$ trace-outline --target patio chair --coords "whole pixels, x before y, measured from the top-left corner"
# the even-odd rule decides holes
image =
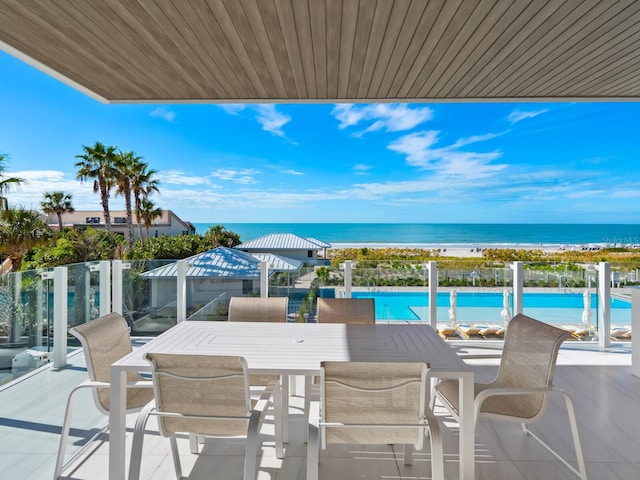
[[[587,480],[585,466],[573,403],[570,396],[564,391],[554,387],[552,383],[559,349],[562,342],[571,337],[569,332],[538,321],[519,313],[509,322],[499,369],[496,379],[488,384],[475,383],[475,421],[482,417],[511,421],[521,423],[524,433],[534,438],[583,480]],[[577,470],[526,426],[536,421],[543,416],[547,408],[549,395],[555,392],[565,399],[578,466]],[[436,396],[457,420],[459,415],[459,386],[457,380],[445,380],[435,386]]]
[[[373,298],[317,298],[317,313],[316,318],[318,323],[338,323],[361,324],[375,324],[375,303]]]
[[[67,401],[54,474],[54,480],[60,477],[64,466],[64,459],[71,421],[71,411],[75,394],[79,391],[88,388],[92,390],[94,402],[100,412],[109,415],[110,365],[132,351],[132,347],[127,322],[120,314],[112,313],[107,315],[70,329],[70,333],[79,339],[84,353],[89,378],[71,391]],[[153,399],[152,381],[145,379],[137,373],[131,372],[128,376],[126,407],[127,414],[138,411]]]
[[[307,480],[318,480],[319,447],[326,448],[327,443],[354,444],[404,444],[404,465],[411,465],[412,449],[422,450],[425,436],[431,436],[432,479],[442,479],[444,474],[442,444],[439,424],[428,405],[427,375],[429,367],[424,363],[346,362],[322,362],[320,401],[313,401],[308,427]]]
[[[228,317],[228,321],[259,322],[286,322],[288,310],[288,297],[232,297],[229,302]]]
[[[257,459],[259,444],[259,433],[267,408],[272,405],[278,410],[280,389],[278,385],[272,384],[262,391],[258,400],[252,400],[246,361],[243,357],[229,356],[163,354],[147,353],[144,358],[151,363],[154,381],[155,402],[150,402],[139,414],[134,430],[129,476],[130,480],[139,479],[145,426],[150,415],[157,415],[160,434],[169,437],[176,476],[180,480],[182,473],[177,445],[176,434],[182,432],[214,437],[247,436],[244,466],[244,480],[254,480],[257,474]],[[275,421],[275,434],[276,456],[282,459],[283,453],[281,431]]]
[[[229,304],[228,315],[228,321],[233,322],[286,322],[288,310],[288,297],[231,297]],[[279,380],[283,391],[281,408],[284,419],[284,438],[286,443],[288,440],[288,405],[289,381],[288,377],[281,377],[274,375],[250,375],[250,379],[251,385],[255,387],[264,386]],[[193,446],[192,453],[197,453]]]

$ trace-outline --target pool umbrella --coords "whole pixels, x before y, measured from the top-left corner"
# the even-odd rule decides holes
[[[455,289],[452,289],[450,293],[450,307],[449,312],[450,326],[453,328],[457,327],[456,326],[456,300],[457,294]]]
[[[592,313],[591,310],[591,297],[589,291],[585,290],[583,294],[583,301],[584,309],[582,315],[582,321],[584,325],[589,326],[591,322]]]
[[[510,321],[511,317],[510,299],[509,292],[506,288],[503,293],[503,309],[500,314],[503,319],[504,323],[506,324]]]

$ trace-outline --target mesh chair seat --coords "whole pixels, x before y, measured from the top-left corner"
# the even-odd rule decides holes
[[[316,318],[318,323],[338,323],[361,324],[375,324],[375,302],[373,298],[317,298],[317,314]]]

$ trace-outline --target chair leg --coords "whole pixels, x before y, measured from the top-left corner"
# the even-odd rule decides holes
[[[149,402],[141,411],[135,423],[131,454],[129,473],[129,480],[139,480],[140,472],[145,427],[150,414],[155,407],[154,402]]]
[[[411,465],[412,463],[412,458],[413,448],[412,446],[408,444],[404,444],[403,447],[403,464],[407,466]]]
[[[533,433],[524,423],[521,424],[523,431],[526,435],[530,436],[536,440],[559,460],[582,480],[587,480],[586,469],[580,440],[577,425],[574,406],[571,397],[565,392],[558,389],[552,390],[562,395],[565,400],[575,450],[578,467],[578,469],[575,468],[570,464],[538,436]]]
[[[169,436],[171,449],[173,462],[177,480],[181,480],[182,478],[181,464],[179,456],[179,451],[177,445],[177,441],[174,433]],[[197,435],[196,438],[197,440]]]
[[[68,440],[71,418],[71,410],[73,402],[73,397],[77,390],[75,388],[69,395],[67,401],[60,439],[57,458],[54,473],[54,480],[57,480],[61,475],[64,464],[64,458],[66,450],[66,445]]]
[[[307,480],[318,480],[319,456],[319,435],[320,435],[318,423],[319,417],[318,405],[314,402],[314,412],[309,412],[310,420],[308,424],[307,464]]]
[[[189,437],[190,453],[194,454],[198,454],[199,452],[199,448],[198,443],[199,439],[197,434],[193,433],[189,433]]]
[[[433,418],[429,423],[428,433],[430,438],[432,474],[432,480],[444,480],[444,456],[442,440],[439,424],[438,423],[434,416]]]
[[[278,382],[273,391],[274,428],[276,458],[284,458],[283,443],[283,425],[282,396],[287,393],[282,391],[282,386],[280,382]]]
[[[244,471],[244,480],[255,480],[257,475],[257,460],[259,441],[259,432],[262,416],[262,412],[254,411],[251,415],[249,422],[247,434],[247,440],[245,456]]]
[[[283,442],[288,444],[289,438],[289,375],[282,375],[280,379],[282,393],[281,400],[282,433]]]

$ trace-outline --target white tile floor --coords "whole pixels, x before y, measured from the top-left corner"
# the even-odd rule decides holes
[[[578,344],[569,344],[560,351],[555,385],[570,392],[574,399],[590,479],[640,479],[640,379],[630,374],[630,350],[628,346],[615,347],[606,352],[594,351]],[[85,374],[81,371],[82,359],[80,355],[71,359],[71,368],[56,372],[41,373],[0,393],[0,479],[51,479],[66,394],[74,383],[79,383]],[[523,435],[518,424],[482,420],[476,438],[476,475],[478,479],[534,480],[575,479],[574,475],[533,440]],[[325,480],[381,479],[388,480],[403,479],[430,479],[429,451],[416,453],[412,467],[402,465],[402,449],[397,447],[331,446],[321,453],[320,478]],[[242,478],[244,444],[242,440],[207,439],[199,456],[190,454],[187,439],[179,441],[185,478],[193,479],[232,480]],[[305,478],[306,456],[301,406],[302,398],[293,397],[291,413],[291,437],[284,460],[276,459],[272,437],[273,425],[268,417],[262,431],[263,445],[258,478],[266,480],[296,480]],[[154,433],[151,419],[145,442],[141,479],[156,480],[175,478],[167,440]],[[563,402],[558,398],[552,401],[545,417],[533,428],[569,458],[573,458],[572,444]],[[98,443],[96,452],[70,471],[68,478],[78,480],[99,480],[107,478],[107,443]],[[458,479],[457,426],[440,406],[436,412],[443,423],[447,479]],[[78,402],[81,411],[74,417],[74,444],[107,421],[92,410],[92,404],[88,398],[86,402]],[[497,369],[497,358],[468,359],[474,367],[479,381],[489,381]],[[500,353],[488,342],[473,345],[463,344],[460,348],[461,354],[479,355]]]

